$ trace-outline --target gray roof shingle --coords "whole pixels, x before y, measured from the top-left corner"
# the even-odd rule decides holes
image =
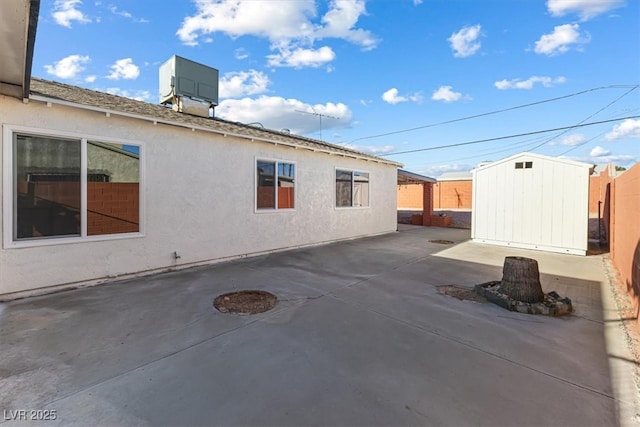
[[[360,159],[400,166],[400,163],[318,140],[271,129],[257,127],[237,122],[232,122],[216,118],[205,118],[177,112],[170,108],[128,98],[37,78],[31,78],[31,98],[44,98],[53,102],[59,101],[84,106],[100,111],[110,112],[114,114],[121,113],[134,116],[151,121],[201,129],[213,132],[234,135],[241,137],[265,141],[271,143],[277,143],[337,154]]]

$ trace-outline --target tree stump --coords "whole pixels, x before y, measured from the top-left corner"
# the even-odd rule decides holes
[[[534,259],[522,257],[515,257],[511,256],[505,258],[503,266],[503,276],[499,290],[502,293],[518,301],[529,303],[536,303],[544,301],[544,293],[541,286],[537,261]]]

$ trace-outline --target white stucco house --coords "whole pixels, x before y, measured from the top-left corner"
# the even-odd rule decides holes
[[[72,286],[244,256],[396,231],[396,207],[397,163],[316,140],[217,119],[189,116],[165,107],[44,80],[31,79],[29,101],[0,95],[0,115],[2,123],[2,248],[0,252],[0,295],[7,298],[58,287]]]
[[[0,15],[10,17],[12,28],[2,33],[0,79],[1,197],[0,301],[56,290],[294,248],[391,232],[397,230],[396,209],[397,163],[318,140],[229,121],[178,112],[161,104],[157,105],[31,77],[31,65],[39,5],[39,0],[9,0],[0,2]],[[191,81],[171,79],[172,84],[190,86]]]
[[[585,255],[588,248],[588,224],[589,180],[593,165],[562,158],[557,158],[531,153],[522,153],[473,169],[472,226],[471,237],[475,242],[578,255]]]

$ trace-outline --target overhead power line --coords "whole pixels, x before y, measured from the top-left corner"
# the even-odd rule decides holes
[[[546,103],[553,102],[564,99],[581,95],[587,93],[600,90],[609,89],[630,88],[634,89],[640,87],[640,85],[612,85],[593,88],[558,97],[521,105],[493,111],[459,118],[425,125],[379,134],[357,138],[352,140],[352,143],[360,140],[371,139],[398,134],[405,133],[422,129],[430,128],[472,119],[492,115],[514,110],[525,108]]]
[[[590,126],[630,119],[635,119],[640,118],[637,114],[636,116],[631,116],[595,122],[585,123],[569,126],[536,131],[498,137],[484,139],[465,142],[418,149],[384,154],[379,155],[380,157],[384,157],[396,155],[427,151],[431,151],[440,149],[456,147],[482,143],[520,137],[533,135],[559,131]]]
[[[634,86],[626,92],[595,112],[579,122],[577,124],[582,124],[596,115],[605,110],[635,90],[640,86]],[[532,151],[545,145],[554,139],[559,137],[568,132],[572,129],[570,128],[552,137],[540,144],[535,146],[530,150]]]

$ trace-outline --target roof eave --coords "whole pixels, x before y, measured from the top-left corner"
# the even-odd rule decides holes
[[[77,108],[100,113],[111,116],[120,116],[150,122],[154,124],[162,124],[221,135],[225,137],[237,137],[245,140],[265,142],[275,145],[281,145],[315,152],[319,152],[342,157],[347,157],[359,160],[389,165],[400,168],[403,164],[375,157],[361,156],[356,153],[340,152],[290,142],[231,132],[190,124],[137,114],[126,112],[79,103],[41,95],[30,94],[29,99],[45,103],[49,105],[55,104],[73,108]]]

